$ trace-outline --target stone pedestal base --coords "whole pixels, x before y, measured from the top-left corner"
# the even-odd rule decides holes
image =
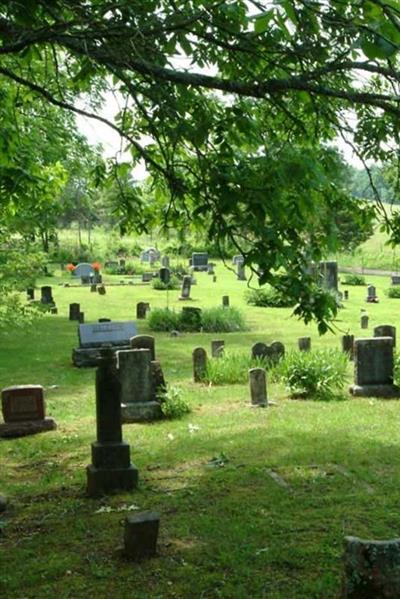
[[[115,491],[128,491],[137,487],[138,481],[138,470],[133,464],[126,468],[97,468],[93,465],[89,465],[86,470],[87,474],[87,493],[91,496],[96,496],[109,493]]]
[[[57,425],[53,418],[46,418],[42,420],[38,420],[15,422],[11,422],[0,424],[0,438],[15,438],[39,433],[49,431],[56,430]]]
[[[149,421],[161,419],[163,416],[160,403],[156,401],[148,401],[144,402],[134,402],[121,405],[121,419],[123,423],[127,423]]]
[[[400,388],[393,384],[371,385],[357,385],[355,384],[350,386],[349,390],[352,395],[358,397],[369,397],[392,398],[400,398]]]
[[[100,357],[100,352],[101,348],[75,348],[72,352],[72,361],[74,366],[79,367],[94,367],[98,366],[98,361]],[[112,351],[125,350],[130,349],[130,346],[124,346],[114,346]]]

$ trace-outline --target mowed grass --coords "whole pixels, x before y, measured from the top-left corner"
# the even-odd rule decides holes
[[[132,460],[139,469],[140,485],[136,491],[93,500],[85,497],[85,466],[90,463],[90,444],[95,438],[94,369],[75,369],[71,364],[71,350],[77,343],[76,324],[67,320],[69,302],[80,302],[87,323],[106,316],[116,320],[135,319],[136,302],[149,301],[154,308],[167,306],[167,293],[143,285],[108,287],[106,297],[90,293],[89,288],[64,288],[57,283],[67,281],[66,276],[43,280],[41,284],[52,284],[59,315],[46,315],[31,327],[1,335],[0,386],[35,382],[46,387],[47,413],[58,421],[58,431],[24,438],[0,441],[0,491],[10,497],[10,509],[1,516],[0,555],[0,596],[7,598],[106,598],[169,599],[177,598],[226,599],[336,598],[340,587],[342,539],[347,534],[378,538],[397,537],[400,533],[400,402],[366,399],[332,402],[290,401],[283,386],[268,384],[268,394],[276,404],[264,410],[250,408],[248,385],[205,386],[192,383],[191,351],[200,344],[210,352],[211,339],[222,338],[231,351],[249,351],[254,342],[280,340],[289,349],[295,349],[298,337],[311,335],[313,348],[340,347],[340,335],[348,331],[358,336],[370,336],[378,323],[400,325],[400,300],[387,298],[382,291],[390,285],[388,277],[367,277],[377,288],[380,304],[365,304],[366,288],[349,287],[350,299],[343,306],[333,332],[319,338],[315,325],[306,326],[290,316],[292,310],[249,307],[244,302],[245,283],[236,281],[234,274],[218,263],[216,284],[208,274],[197,273],[191,302],[180,302],[176,291],[168,292],[168,306],[179,310],[184,305],[211,307],[221,304],[222,295],[230,295],[230,304],[243,310],[250,328],[247,332],[223,334],[185,334],[173,339],[166,333],[156,333],[156,351],[169,382],[180,386],[193,411],[181,420],[123,426],[124,438],[130,443]],[[138,565],[127,562],[121,554],[124,518],[132,508],[157,510],[162,515],[158,558]],[[360,309],[366,309],[370,317],[369,330],[360,330]],[[139,333],[149,333],[146,321],[138,321]],[[124,277],[104,277],[106,281],[129,280]],[[348,383],[353,369],[349,363]]]

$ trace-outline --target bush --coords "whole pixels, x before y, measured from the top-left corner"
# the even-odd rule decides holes
[[[288,354],[277,366],[274,371],[274,380],[283,380],[289,389],[291,397],[318,400],[325,400],[338,399],[345,383],[348,361],[346,355],[338,350],[314,350],[316,351],[304,352],[297,351]]]
[[[205,309],[202,311],[201,324],[204,332],[233,332],[246,330],[246,324],[242,313],[237,308],[231,307],[217,307],[215,308]]]
[[[250,368],[261,367],[267,369],[273,366],[266,359],[260,358],[252,358],[250,352],[246,353],[232,352],[222,354],[219,358],[208,360],[204,380],[205,383],[211,383],[215,385],[232,384],[244,384],[248,382],[248,371]]]
[[[153,279],[152,284],[153,289],[158,290],[170,290],[179,289],[180,285],[180,283],[177,277],[173,276],[171,276],[170,280],[168,283],[164,283],[158,278]]]
[[[173,386],[169,386],[166,391],[159,395],[158,398],[161,404],[161,409],[164,416],[169,419],[180,418],[186,414],[191,412],[191,409],[189,405],[182,397],[182,392],[180,388]]]
[[[400,285],[395,285],[386,290],[386,295],[391,298],[400,298]]]
[[[247,304],[259,307],[292,307],[295,305],[295,301],[289,296],[269,286],[261,289],[252,289],[246,292],[245,296]]]
[[[346,285],[361,286],[365,286],[366,284],[364,276],[352,273],[353,274],[349,274],[345,275],[344,279],[342,284]]]
[[[160,308],[156,308],[149,312],[148,322],[150,330],[157,331],[164,331],[179,330],[179,325],[180,315],[174,311],[167,308],[164,309]]]

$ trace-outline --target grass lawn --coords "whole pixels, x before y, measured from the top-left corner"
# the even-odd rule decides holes
[[[169,382],[180,386],[193,411],[181,420],[124,425],[124,439],[130,443],[132,460],[139,469],[140,485],[136,491],[98,499],[85,498],[86,465],[90,463],[90,444],[95,438],[94,369],[75,369],[71,364],[71,349],[77,345],[76,324],[68,321],[68,303],[79,301],[87,323],[106,316],[115,320],[134,319],[136,302],[143,300],[164,308],[167,294],[144,286],[107,287],[107,295],[91,294],[88,288],[65,288],[57,284],[67,279],[58,276],[40,283],[52,284],[59,315],[46,315],[29,328],[8,332],[1,337],[0,386],[34,383],[46,386],[47,414],[57,419],[58,431],[0,442],[0,491],[10,497],[11,507],[2,515],[0,541],[0,597],[16,599],[32,598],[161,599],[242,599],[335,598],[340,586],[342,539],[345,534],[377,538],[400,537],[400,402],[359,398],[326,403],[289,400],[283,386],[269,384],[269,397],[278,404],[263,410],[250,408],[248,385],[209,387],[192,383],[191,351],[200,344],[209,351],[212,338],[225,338],[226,349],[249,351],[253,342],[281,340],[288,349],[296,347],[297,337],[311,335],[313,348],[340,347],[340,335],[348,331],[358,336],[370,336],[378,323],[400,326],[400,300],[387,298],[382,291],[389,286],[389,277],[367,277],[377,288],[380,304],[365,304],[366,288],[349,287],[350,298],[341,311],[334,332],[319,338],[315,326],[306,326],[290,316],[291,310],[247,307],[243,299],[246,283],[236,281],[233,273],[218,264],[216,284],[208,274],[197,273],[198,286],[192,287],[193,302],[178,302],[179,291],[169,291],[169,306],[180,309],[182,304],[203,307],[220,306],[222,295],[229,295],[231,304],[244,310],[250,330],[243,333],[217,334],[185,334],[175,339],[164,333],[156,334],[156,352]],[[137,565],[125,561],[120,553],[124,518],[133,507],[161,512],[159,558]],[[360,330],[360,308],[366,308],[370,317],[370,330]],[[149,333],[146,321],[138,321],[139,333]]]

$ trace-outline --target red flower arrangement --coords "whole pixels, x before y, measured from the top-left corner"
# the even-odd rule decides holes
[[[101,264],[98,262],[93,262],[91,265],[94,270],[94,271],[99,272],[101,268]]]
[[[72,273],[76,268],[77,267],[72,264],[73,263],[68,263],[70,264],[67,264],[65,268],[67,271]]]

